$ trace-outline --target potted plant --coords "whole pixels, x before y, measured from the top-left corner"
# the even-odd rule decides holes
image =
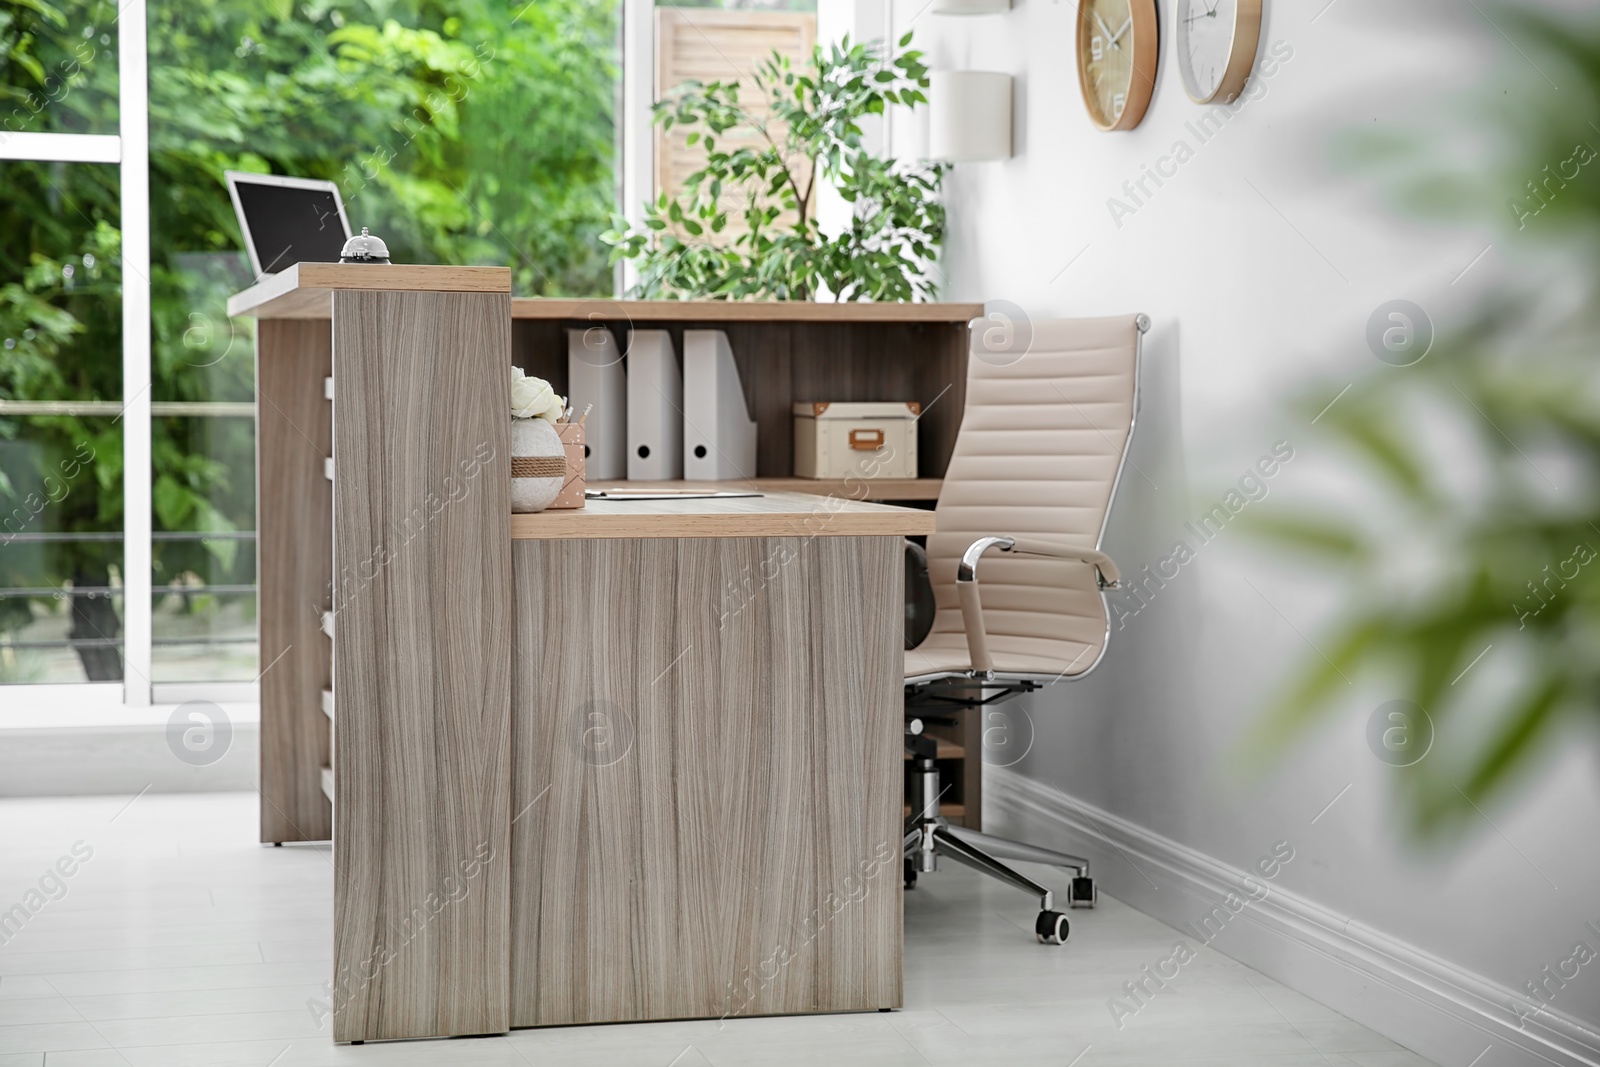
[[[663,127],[692,126],[687,141],[704,149],[705,165],[690,175],[681,196],[662,195],[647,205],[643,228],[635,230],[619,215],[603,239],[613,246],[612,260],[637,260],[641,278],[635,294],[644,297],[813,300],[825,292],[840,300],[904,301],[934,298],[937,284],[928,272],[944,234],[944,209],[937,199],[945,165],[931,162],[905,163],[878,157],[864,147],[860,121],[893,105],[913,107],[926,102],[927,70],[908,33],[898,41],[899,52],[885,60],[876,44],[817,46],[803,71],[776,52],[753,73],[752,82],[765,99],[764,114],[743,105],[739,81],[687,82],[654,108],[655,121]],[[824,235],[815,218],[819,181],[829,181],[852,207],[850,224],[837,235]]]

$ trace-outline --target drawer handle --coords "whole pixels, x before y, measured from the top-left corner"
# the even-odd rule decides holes
[[[854,450],[876,451],[883,447],[885,440],[884,430],[878,429],[857,429],[849,431],[849,439],[850,447]]]

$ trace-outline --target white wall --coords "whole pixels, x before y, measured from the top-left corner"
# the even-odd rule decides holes
[[[911,27],[936,68],[1009,71],[1016,77],[1015,159],[958,167],[948,181],[947,298],[1014,301],[1035,318],[1143,311],[1151,316],[1140,430],[1106,546],[1127,573],[1165,556],[1181,531],[1278,440],[1295,445],[1296,457],[1271,482],[1274,494],[1312,498],[1350,482],[1352,473],[1314,443],[1286,396],[1310,381],[1368,372],[1375,364],[1363,335],[1371,311],[1396,296],[1421,303],[1444,330],[1513,266],[1496,247],[1461,274],[1496,238],[1497,218],[1478,227],[1428,228],[1387,209],[1385,187],[1332,161],[1350,130],[1416,131],[1442,102],[1477,84],[1528,94],[1545,88],[1477,6],[1462,3],[1343,0],[1271,4],[1262,50],[1280,59],[1218,135],[1203,144],[1187,126],[1203,113],[1184,96],[1171,53],[1172,2],[1163,3],[1163,60],[1156,97],[1140,129],[1111,136],[1093,131],[1080,101],[1073,56],[1075,4],[1022,0],[1006,15],[961,19],[927,13],[925,0],[897,0],[895,33]],[[1096,676],[1051,690],[1026,704],[1037,734],[1021,773],[1230,865],[1247,868],[1277,840],[1292,841],[1298,856],[1280,878],[1284,888],[1513,990],[1569,954],[1576,940],[1600,946],[1583,924],[1600,920],[1600,859],[1592,839],[1600,817],[1600,763],[1588,741],[1577,739],[1513,802],[1492,810],[1460,851],[1425,855],[1406,842],[1389,807],[1390,770],[1366,749],[1366,717],[1389,693],[1352,689],[1327,727],[1260,776],[1243,773],[1239,745],[1285,672],[1303,665],[1338,593],[1308,568],[1267,556],[1235,531],[1226,531],[1119,633]],[[1108,207],[1181,139],[1195,155],[1118,224]],[[1600,1029],[1600,975],[1584,973],[1555,1003],[1562,1012]],[[998,810],[992,824],[1048,835],[1046,823]],[[1133,877],[1114,860],[1105,880]],[[917,149],[899,124],[897,149]],[[1311,822],[1348,785],[1336,806]]]

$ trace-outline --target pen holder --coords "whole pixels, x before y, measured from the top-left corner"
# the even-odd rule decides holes
[[[584,508],[586,503],[586,488],[585,455],[587,449],[583,424],[568,422],[555,424],[564,449],[566,464],[565,482],[549,508],[553,509],[573,509]]]

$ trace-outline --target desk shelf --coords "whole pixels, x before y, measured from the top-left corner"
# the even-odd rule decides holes
[[[512,300],[511,351],[513,365],[550,382],[557,394],[568,395],[568,329],[607,329],[625,352],[630,329],[666,330],[681,357],[685,329],[717,329],[727,335],[750,415],[757,423],[756,487],[836,495],[856,499],[919,501],[935,499],[953,450],[964,407],[971,320],[982,316],[982,305],[946,303],[912,304],[824,304],[805,302]],[[916,423],[919,479],[882,481],[870,496],[856,496],[856,482],[794,479],[794,403],[888,401],[920,403],[922,412]]]

